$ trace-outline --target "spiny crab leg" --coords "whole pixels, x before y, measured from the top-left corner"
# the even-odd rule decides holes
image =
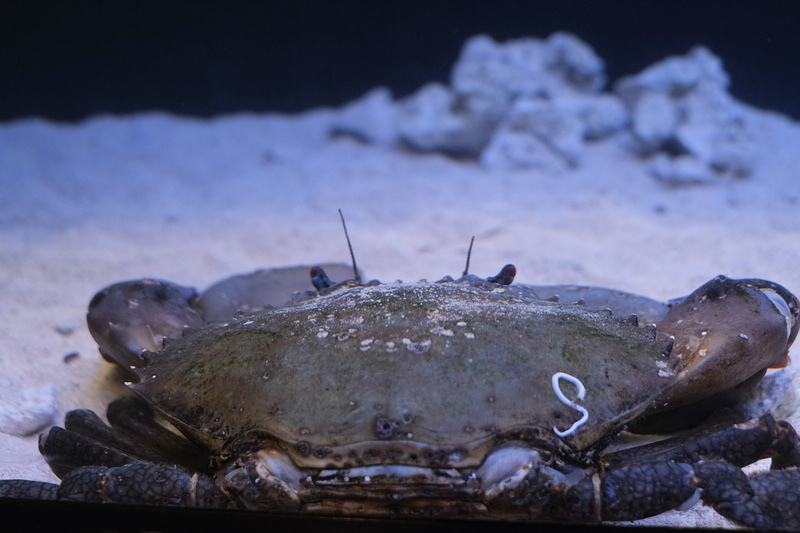
[[[580,400],[584,399],[586,391],[584,386],[578,378],[562,372],[557,372],[552,377],[552,385],[556,395],[562,403],[582,413],[582,418],[577,421],[568,429],[562,432],[554,426],[554,432],[560,437],[564,437],[574,433],[577,429],[589,419],[588,411],[583,407],[576,404],[564,395],[560,388],[559,380],[562,379],[569,381],[577,387],[578,392],[577,399]]]

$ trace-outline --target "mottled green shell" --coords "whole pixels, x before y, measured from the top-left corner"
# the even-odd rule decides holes
[[[578,378],[586,388],[586,399],[576,402],[588,409],[589,420],[564,440],[574,449],[585,449],[643,411],[675,377],[663,370],[667,345],[655,339],[655,332],[602,312],[540,300],[530,288],[461,281],[440,283],[400,283],[345,289],[295,305],[219,322],[171,343],[153,358],[134,390],[157,407],[191,438],[218,454],[229,453],[231,447],[246,440],[270,439],[285,449],[300,466],[323,467],[384,463],[462,466],[479,464],[489,448],[507,439],[558,442],[552,427],[567,430],[582,414],[557,399],[551,377],[560,371]],[[561,390],[574,399],[575,387],[562,380]]]

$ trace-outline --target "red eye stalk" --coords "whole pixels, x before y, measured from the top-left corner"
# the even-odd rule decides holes
[[[488,277],[487,281],[501,285],[510,285],[513,281],[515,277],[516,273],[516,267],[512,264],[507,264],[501,269],[500,273],[495,276]]]

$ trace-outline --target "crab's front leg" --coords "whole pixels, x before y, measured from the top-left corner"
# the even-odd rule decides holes
[[[180,338],[185,327],[199,328],[205,324],[204,320],[190,305],[190,301],[197,297],[197,290],[157,279],[143,279],[114,284],[98,292],[91,300],[87,316],[89,331],[98,344],[99,351],[107,361],[115,363],[126,369],[143,366],[142,353],[146,351],[155,352],[161,350],[163,338]]]
[[[85,466],[72,470],[64,475],[60,485],[50,483],[17,479],[13,480],[0,480],[0,498],[16,498],[46,500],[61,500],[165,505],[187,507],[218,508],[228,506],[228,499],[209,477],[199,473],[190,474],[176,467],[146,462],[139,462],[114,467],[98,466]]]
[[[562,463],[547,452],[516,446],[510,446],[493,452],[476,472],[487,509],[493,516],[509,516],[521,512],[526,513],[531,521],[542,520],[565,522],[592,523],[611,520],[634,520],[656,515],[695,501],[697,489],[692,480],[692,471],[689,465],[666,461],[631,465],[613,472],[600,472],[591,468],[583,468]]]
[[[100,352],[107,361],[115,363],[126,369],[145,366],[142,354],[146,351],[152,353],[162,350],[164,339],[181,338],[185,328],[200,328],[212,321],[229,319],[239,313],[251,313],[268,307],[285,305],[295,294],[311,288],[313,283],[309,278],[309,267],[295,267],[261,270],[248,274],[232,276],[215,284],[201,294],[193,288],[158,279],[142,279],[116,283],[101,290],[90,301],[87,317],[89,331],[98,344]],[[342,277],[352,274],[352,266],[326,262],[323,267],[331,276]],[[312,267],[322,272],[322,266]]]
[[[638,485],[649,483],[674,486],[676,495],[697,488],[702,501],[730,520],[747,527],[774,529],[796,529],[800,523],[800,463],[800,448],[797,434],[792,426],[784,421],[776,422],[769,414],[765,416],[715,432],[700,431],[688,437],[671,439],[609,456],[603,459],[609,464],[609,471],[602,476],[602,515],[604,520],[632,520],[659,513],[656,505],[643,515],[644,506],[649,506],[637,489]],[[749,478],[739,468],[766,457],[772,457],[772,471]],[[663,465],[676,465],[685,471],[675,470],[676,475],[662,475]],[[647,480],[646,472],[660,474]],[[693,499],[688,499],[685,505],[693,504]]]
[[[227,506],[228,500],[209,477],[199,473],[190,474],[171,466],[142,462],[113,467],[93,466],[82,467],[72,471],[64,477],[56,495],[57,499],[79,501],[166,505],[186,507],[219,508]]]
[[[710,462],[694,466],[694,481],[702,490],[702,498],[703,502],[714,507],[717,512],[735,522],[752,528],[772,530],[796,530],[800,528],[800,469],[794,468],[775,470],[748,478],[739,468],[724,462]]]
[[[689,438],[673,439],[604,457],[607,469],[583,468],[562,463],[549,453],[528,448],[512,446],[493,452],[476,472],[489,511],[495,516],[525,510],[531,519],[582,522],[638,520],[674,509],[687,509],[701,499],[724,516],[744,526],[775,529],[797,529],[800,518],[800,449],[796,432],[787,422],[774,422],[770,415],[718,431],[699,431]],[[766,457],[773,457],[773,471],[747,479],[740,467]]]

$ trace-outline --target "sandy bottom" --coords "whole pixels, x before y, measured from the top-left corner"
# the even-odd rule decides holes
[[[800,294],[800,188],[797,183],[799,128],[781,116],[751,111],[748,121],[760,140],[757,173],[747,181],[722,181],[711,186],[669,189],[653,180],[644,164],[622,151],[613,140],[589,145],[581,168],[557,176],[535,171],[504,173],[484,171],[477,163],[365,145],[347,138],[329,138],[327,131],[335,111],[321,110],[294,117],[239,115],[204,121],[157,114],[95,118],[74,126],[27,120],[0,125],[0,362],[3,372],[0,383],[7,390],[48,383],[58,388],[59,424],[67,410],[84,406],[104,414],[104,406],[123,392],[112,367],[100,358],[84,322],[88,301],[102,286],[125,279],[156,276],[203,289],[222,277],[259,268],[350,260],[336,209],[344,210],[359,265],[371,279],[412,281],[461,274],[470,237],[476,235],[471,271],[486,277],[510,261],[518,266],[518,282],[542,284],[570,283],[607,286],[663,299],[684,295],[717,274],[771,279]],[[23,439],[0,433],[0,478],[56,479],[38,453],[36,436]],[[713,527],[723,524],[702,511],[683,515],[681,525]],[[677,524],[672,512],[649,523]],[[63,356],[73,351],[80,355],[66,363]]]

